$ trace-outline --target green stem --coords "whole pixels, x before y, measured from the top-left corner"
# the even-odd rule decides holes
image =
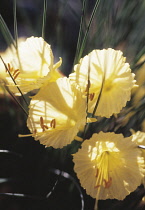
[[[102,93],[104,85],[105,77],[105,73],[102,80],[102,82],[100,90],[96,104],[92,114],[92,116],[93,118],[95,114],[99,104]]]
[[[11,96],[14,100],[20,107],[27,117],[28,117],[28,113],[27,112],[21,104],[13,94],[8,88],[5,84],[5,88],[7,91]]]

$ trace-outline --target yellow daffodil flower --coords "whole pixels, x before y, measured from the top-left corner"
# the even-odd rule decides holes
[[[138,132],[133,132],[133,141],[134,141],[138,144],[136,145],[141,145],[145,147],[145,132],[137,131]],[[141,150],[144,152],[145,152],[145,150]],[[145,153],[143,154],[145,155]],[[143,157],[145,158],[145,156]]]
[[[93,113],[96,104],[101,92],[101,95],[98,106],[94,114],[97,116],[105,117],[109,118],[112,114],[119,113],[120,111],[126,104],[130,99],[131,94],[131,90],[134,85],[135,81],[134,79],[134,75],[131,71],[129,64],[125,62],[126,58],[122,56],[122,51],[116,50],[110,48],[108,49],[98,50],[94,50],[86,56],[81,59],[80,60],[79,64],[75,65],[74,69],[74,73],[70,74],[70,79],[78,83],[84,93],[87,92],[89,95],[88,112]]]
[[[18,48],[13,55],[13,57],[10,61],[8,65],[9,72],[10,72],[16,83],[16,86],[13,82],[11,78],[7,72],[7,75],[6,80],[11,91],[19,95],[19,90],[15,87],[18,86],[24,94],[35,89],[39,89],[42,86],[48,83],[48,81],[51,82],[61,77],[61,75],[57,70],[57,68],[61,65],[62,61],[61,58],[55,65],[54,63],[54,59],[52,51],[50,45],[46,43],[42,37],[31,37],[26,39],[26,41],[24,41],[18,44]]]
[[[136,143],[133,142],[131,137],[124,138],[122,134],[116,134],[112,132],[105,133],[101,132],[98,134],[94,134],[90,139],[83,142],[82,147],[77,153],[73,155],[74,167],[74,171],[76,172],[82,186],[82,187],[86,189],[87,194],[98,200],[113,199],[123,200],[129,193],[133,191],[141,184],[141,180],[143,176],[143,172],[144,162],[143,158],[140,156],[141,152],[137,147]]]
[[[54,82],[50,83],[46,86],[41,88],[39,92],[32,99],[30,103],[29,116],[27,121],[27,125],[35,139],[40,141],[40,143],[48,147],[51,146],[55,148],[61,148],[69,144],[73,141],[79,130],[83,129],[85,125],[86,121],[86,99],[82,95],[81,91],[79,89],[76,84],[71,84],[68,78],[64,77],[65,78],[60,78]]]
[[[145,132],[137,131],[139,132],[133,132],[133,140],[139,147],[140,145],[140,150],[143,152],[141,154],[145,161]],[[145,187],[145,175],[144,178],[142,182],[143,182],[143,183]]]

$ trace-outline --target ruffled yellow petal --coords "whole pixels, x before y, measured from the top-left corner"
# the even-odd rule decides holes
[[[41,88],[37,95],[32,98],[30,105],[29,116],[27,121],[27,125],[30,130],[33,134],[35,140],[39,140],[41,144],[43,144],[47,146],[51,146],[55,148],[61,148],[66,145],[71,143],[74,139],[78,132],[80,128],[85,125],[86,119],[86,100],[82,96],[82,94],[76,84],[71,84],[68,78],[64,77],[59,79],[55,82],[50,83],[49,85]]]
[[[76,172],[82,186],[82,187],[86,189],[87,194],[91,195],[93,198],[105,200],[106,199],[116,199],[121,200],[125,198],[128,194],[136,189],[140,185],[143,174],[144,160],[140,156],[140,150],[138,149],[136,144],[132,141],[132,137],[124,138],[122,134],[106,133],[101,132],[98,134],[94,134],[90,139],[83,142],[82,147],[77,153],[73,155],[73,160],[75,164],[74,167],[75,172]]]
[[[130,99],[131,94],[131,90],[133,87],[135,82],[134,78],[134,74],[132,73],[128,63],[125,63],[126,58],[122,56],[122,52],[114,50],[110,48],[108,49],[98,50],[94,50],[86,56],[79,61],[81,62],[74,67],[75,72],[70,75],[70,79],[76,82],[81,86],[82,92],[86,92],[88,88],[88,78],[89,80],[89,91],[90,97],[88,109],[89,112],[92,113],[94,109],[103,83],[103,87],[101,97],[97,109],[95,113],[96,116],[109,117],[113,114],[118,113],[126,104]]]

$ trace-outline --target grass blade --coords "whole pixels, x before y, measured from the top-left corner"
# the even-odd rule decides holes
[[[82,56],[83,52],[86,42],[90,28],[96,13],[98,7],[100,2],[100,0],[97,0],[95,4],[94,8],[91,15],[87,28],[82,42],[79,53],[77,57],[77,61],[79,61]]]
[[[16,49],[16,45],[15,41],[12,36],[4,20],[0,14],[0,29],[8,45],[10,46],[12,44]]]
[[[47,0],[44,0],[44,4],[43,15],[42,30],[42,37],[44,40],[45,36],[45,29],[46,21],[47,7]]]
[[[4,65],[6,70],[9,74],[11,78],[16,86],[22,97],[27,106],[28,106],[28,104],[22,92],[19,87],[18,87],[16,82],[8,68],[4,61],[2,57],[0,55],[0,58],[2,61]],[[7,87],[7,90],[10,94],[11,95],[13,94],[11,93],[10,92]],[[20,106],[20,107],[22,106],[18,103]],[[13,95],[12,97],[14,98]]]
[[[16,10],[16,0],[13,0],[13,7],[14,21],[14,37],[16,46],[16,50],[18,47],[18,36],[17,23]]]
[[[83,28],[83,24],[85,15],[86,5],[86,0],[83,0],[82,12],[80,26],[78,38],[76,50],[76,55],[74,61],[74,65],[77,63],[78,59],[79,50],[81,45],[82,34]]]

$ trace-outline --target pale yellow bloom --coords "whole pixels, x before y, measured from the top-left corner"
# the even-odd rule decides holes
[[[145,132],[137,131],[139,132],[133,132],[133,140],[136,144],[141,146],[142,148],[139,149],[143,152],[141,154],[145,161]],[[142,181],[145,187],[145,176],[144,179]]]
[[[145,146],[145,132],[137,131],[138,132],[133,132],[133,141],[134,141],[138,144],[136,145],[141,145]],[[143,150],[141,151],[145,152],[145,150]],[[145,157],[145,156],[144,155],[144,157]],[[145,154],[145,153],[144,153],[144,154]]]
[[[74,171],[76,172],[82,186],[82,187],[86,189],[87,194],[98,200],[113,199],[123,200],[129,193],[133,191],[141,184],[141,180],[143,176],[144,159],[140,157],[141,151],[137,147],[137,145],[133,142],[131,137],[124,138],[122,134],[116,134],[112,132],[106,133],[101,132],[98,134],[94,134],[90,139],[83,142],[82,147],[77,153],[72,156],[74,156],[73,160],[75,164],[74,167]]]
[[[46,145],[47,147],[51,146],[55,148],[61,148],[72,142],[77,134],[79,130],[83,129],[86,122],[86,100],[83,96],[76,84],[71,84],[68,78],[64,77],[59,79],[55,82],[53,82],[46,86],[40,89],[40,90],[32,99],[30,103],[29,116],[27,121],[27,125],[35,139],[40,141],[40,143]]]
[[[54,64],[54,59],[52,51],[50,45],[46,43],[42,37],[31,37],[26,39],[26,41],[21,42],[18,46],[18,50],[13,53],[13,57],[10,61],[10,71],[18,86],[24,94],[35,89],[37,89],[48,83],[48,81],[51,82],[61,77],[61,75],[57,70],[57,68],[61,65],[62,61],[61,58],[58,63]],[[6,80],[11,91],[17,94],[19,94],[18,90],[14,84],[8,73],[6,79]]]
[[[95,113],[96,116],[100,116],[109,118],[112,114],[119,113],[120,111],[126,104],[130,99],[131,94],[131,90],[134,85],[135,81],[134,79],[134,75],[131,71],[129,64],[125,62],[126,58],[122,56],[122,52],[120,51],[109,48],[109,49],[98,50],[94,50],[86,56],[80,60],[79,64],[74,67],[75,72],[70,75],[70,79],[77,82],[80,86],[83,92],[86,92],[89,86],[89,98],[90,98],[88,106],[88,112],[92,113],[94,109],[96,103],[103,83],[103,87],[101,96],[99,104],[97,109]],[[88,78],[90,83],[88,86]]]

